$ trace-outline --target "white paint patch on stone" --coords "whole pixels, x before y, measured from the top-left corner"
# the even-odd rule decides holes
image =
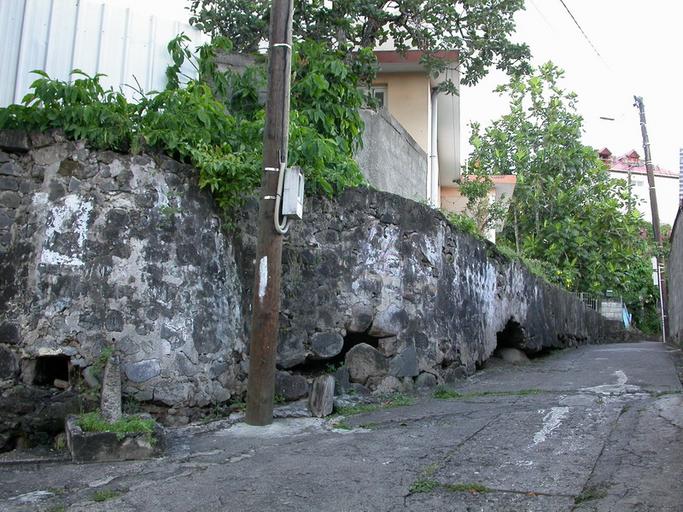
[[[252,449],[245,453],[244,453],[231,457],[227,460],[228,462],[233,463],[239,462],[243,460],[248,459],[253,457],[255,453],[255,449]]]
[[[263,256],[259,263],[259,279],[258,296],[260,301],[263,301],[265,295],[268,282],[268,263],[267,256]]]
[[[123,170],[123,166],[120,160],[116,159],[110,163],[108,167],[109,173],[112,178],[116,178],[121,172]]]
[[[35,206],[46,205],[48,202],[48,194],[45,192],[39,192],[34,194],[32,200],[32,204]]]
[[[581,388],[581,391],[603,395],[621,395],[627,393],[634,393],[639,392],[641,388],[639,386],[627,384],[628,378],[626,374],[621,370],[616,370],[613,374],[617,379],[617,384],[612,384],[600,385],[591,387]]]
[[[42,490],[35,491],[23,494],[11,498],[7,501],[15,501],[19,503],[26,504],[34,504],[49,498],[55,496],[55,493],[48,491]]]
[[[116,477],[110,476],[109,476],[87,483],[90,488],[100,487],[107,484],[111,482]]]
[[[139,293],[144,293],[148,287],[143,277],[144,268],[146,263],[144,256],[147,242],[141,239],[131,238],[128,243],[130,250],[130,254],[128,258],[120,258],[116,256],[112,256],[112,267],[108,277],[108,282],[113,285],[118,285],[131,282],[130,279],[133,278]]]
[[[44,264],[72,266],[83,266],[84,262],[80,258],[87,235],[87,225],[93,206],[91,202],[82,200],[79,196],[72,194],[66,196],[63,205],[52,207],[52,221],[46,226],[44,247],[41,256],[40,262]],[[48,247],[63,233],[71,233],[75,231],[77,235],[75,247],[73,245],[74,255],[60,253]],[[38,199],[35,195],[34,202]]]
[[[533,440],[533,446],[545,441],[550,434],[559,427],[562,421],[569,411],[569,407],[553,407],[547,412],[543,418],[543,424],[541,430],[535,433]],[[545,412],[545,410],[541,410],[538,412]]]

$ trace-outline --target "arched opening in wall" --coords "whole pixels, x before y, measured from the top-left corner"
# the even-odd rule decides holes
[[[70,357],[63,355],[55,355],[51,356],[39,356],[35,361],[35,368],[32,383],[38,386],[54,386],[56,381],[66,382],[68,385],[69,379],[69,365]]]
[[[524,332],[519,322],[515,321],[514,318],[510,318],[506,324],[502,331],[497,332],[496,336],[497,340],[497,344],[496,349],[509,348],[521,349],[524,344]]]
[[[494,354],[509,362],[521,362],[547,355],[553,350],[549,347],[544,347],[536,348],[528,343],[528,335],[523,326],[512,317],[511,317],[501,331],[497,332],[497,345]]]

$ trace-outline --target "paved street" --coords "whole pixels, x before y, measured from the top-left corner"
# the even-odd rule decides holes
[[[496,360],[459,385],[449,399],[436,399],[430,394],[417,398],[413,406],[386,408],[347,417],[324,420],[301,418],[281,420],[263,429],[222,422],[172,431],[168,455],[160,460],[113,464],[29,463],[0,465],[0,510],[91,511],[246,511],[255,510],[330,511],[392,511],[411,510],[468,511],[683,511],[683,395],[674,362],[676,351],[659,343],[586,346],[558,352],[515,366]]]

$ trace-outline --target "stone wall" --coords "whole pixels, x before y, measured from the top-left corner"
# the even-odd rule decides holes
[[[383,110],[376,112],[369,110],[361,110],[361,116],[365,124],[365,129],[363,135],[363,147],[357,154],[355,158],[369,184],[376,189],[399,195],[413,200],[424,201],[427,196],[427,171],[428,159],[427,155],[407,132],[389,113]]]
[[[41,139],[25,154],[0,153],[0,213],[2,253],[0,264],[0,349],[3,353],[0,380],[20,377],[28,385],[36,379],[36,360],[65,354],[76,373],[91,366],[105,347],[112,345],[123,357],[126,393],[140,399],[172,404],[205,405],[241,393],[244,376],[241,365],[245,350],[242,331],[241,286],[231,243],[221,231],[219,215],[209,196],[197,190],[195,171],[165,157],[135,156],[90,151],[81,144],[58,139],[57,143]],[[62,364],[55,357],[39,364]]]
[[[669,300],[668,304],[669,328],[669,339],[683,347],[683,213],[680,208],[674,225],[671,236],[671,251],[668,264],[668,286]]]
[[[111,346],[121,354],[126,396],[170,406],[200,406],[244,397],[248,333],[255,239],[255,203],[245,205],[234,233],[227,234],[209,194],[197,190],[196,172],[166,157],[98,152],[54,136],[39,135],[0,154],[0,376],[4,390],[17,383],[36,384],[92,382],[92,370],[104,348]],[[566,292],[540,281],[516,262],[509,261],[491,245],[455,231],[438,211],[392,194],[363,189],[349,190],[336,200],[306,199],[305,221],[293,225],[283,252],[283,294],[278,381],[288,397],[306,394],[306,378],[335,367],[339,385],[385,390],[408,389],[415,383],[438,383],[469,374],[499,346],[516,346],[528,352],[608,339],[613,325]]]

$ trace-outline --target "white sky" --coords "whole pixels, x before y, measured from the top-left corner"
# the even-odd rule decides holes
[[[683,147],[683,63],[681,57],[683,46],[683,2],[672,0],[564,0],[603,58],[598,57],[558,0],[526,0],[527,10],[517,15],[517,39],[524,41],[530,46],[536,64],[551,60],[566,71],[563,87],[578,93],[579,111],[584,116],[584,142],[599,149],[606,146],[618,156],[634,148],[643,156],[641,135],[637,108],[632,106],[634,93],[644,99],[653,163],[672,170],[679,170],[679,148]],[[505,81],[505,77],[496,71],[473,88],[463,88],[461,95],[463,134],[462,144],[465,154],[469,153],[467,124],[474,119],[485,124],[506,112],[507,102],[491,92],[496,85]],[[600,120],[600,116],[615,118],[615,122]]]
[[[577,93],[579,98],[579,109],[585,120],[584,142],[597,148],[608,146],[613,153],[620,155],[634,149],[643,154],[637,108],[632,106],[634,93],[644,97],[653,161],[661,167],[678,170],[679,148],[683,147],[683,65],[681,54],[683,47],[683,2],[675,0],[564,0],[604,59],[599,58],[564,9],[559,0],[526,0],[527,8],[517,16],[517,39],[530,44],[535,64],[551,60],[566,71],[564,87]],[[461,89],[462,141],[464,153],[468,155],[469,121],[476,120],[485,125],[506,111],[507,102],[492,92],[495,86],[505,81],[505,75],[494,71],[476,87]],[[188,10],[189,0],[108,0],[108,2],[145,10],[173,18],[189,17]],[[615,122],[600,120],[601,116],[615,118]]]

